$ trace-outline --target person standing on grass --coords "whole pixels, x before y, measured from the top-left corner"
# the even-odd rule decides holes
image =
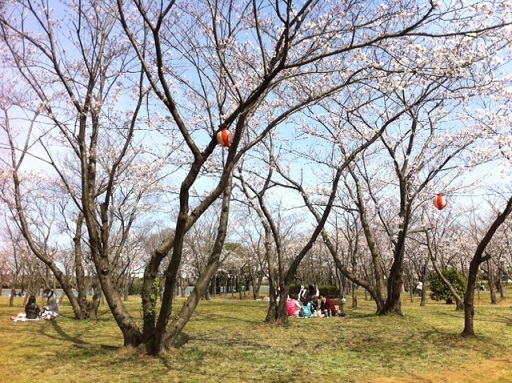
[[[420,280],[417,284],[416,288],[416,292],[418,295],[419,296],[423,295],[422,294],[423,286],[423,284]]]

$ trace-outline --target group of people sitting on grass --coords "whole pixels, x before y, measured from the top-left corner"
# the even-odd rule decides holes
[[[46,299],[46,304],[41,311],[40,307],[37,304],[35,295],[30,295],[26,304],[24,313],[21,313],[16,316],[10,317],[14,321],[22,321],[43,319],[50,320],[55,320],[59,315],[59,302],[53,290],[48,288],[43,291],[43,295]]]
[[[287,303],[287,312],[289,316],[300,318],[318,317],[345,316],[345,314],[337,309],[333,301],[324,294],[321,294],[315,286],[309,285],[307,289],[302,286],[298,294],[290,294]]]

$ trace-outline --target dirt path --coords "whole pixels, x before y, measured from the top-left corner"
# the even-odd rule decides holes
[[[366,383],[499,383],[512,383],[512,354],[508,354],[502,356],[486,360],[478,364],[468,365],[461,366],[455,370],[449,371],[440,371],[443,369],[442,365],[439,372],[422,376],[415,376],[395,378],[380,378]]]

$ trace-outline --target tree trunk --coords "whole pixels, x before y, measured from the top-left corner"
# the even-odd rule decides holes
[[[378,315],[396,314],[403,316],[401,305],[401,294],[403,290],[403,282],[402,277],[403,263],[405,248],[405,243],[406,231],[402,228],[399,233],[397,241],[395,245],[394,258],[389,275],[387,293],[388,291],[386,303]]]
[[[470,265],[470,270],[468,278],[468,282],[464,302],[464,329],[462,333],[463,336],[475,336],[474,327],[474,298],[477,279],[479,264],[474,257]]]
[[[12,288],[11,288],[9,300],[9,307],[13,307],[14,305],[14,300],[16,295],[16,291],[14,287]]]
[[[508,201],[506,206],[503,212],[499,214],[493,222],[481,241],[479,243],[470,264],[466,294],[464,301],[464,315],[465,313],[464,328],[462,334],[464,336],[475,336],[474,325],[474,291],[476,287],[477,276],[480,264],[490,259],[492,255],[488,254],[484,255],[485,250],[497,230],[510,214],[512,211],[512,196]]]
[[[111,277],[109,266],[108,257],[106,256],[100,256],[96,253],[94,256],[96,269],[100,283],[101,289],[114,318],[123,335],[124,346],[138,347],[142,340],[142,334],[138,328],[137,323],[127,310],[121,297]]]
[[[270,298],[269,308],[267,313],[266,322],[274,324],[281,326],[286,326],[289,322],[287,311],[287,299],[289,292],[289,284],[285,283],[280,286],[279,293],[279,300],[276,299],[275,288],[272,295],[275,296]]]
[[[278,303],[275,297],[275,289],[273,285],[269,283],[269,303],[265,320],[266,323],[277,323],[278,321],[279,314],[278,307]]]
[[[165,341],[168,323],[169,323],[172,312],[173,305],[175,297],[176,285],[176,275],[178,267],[176,266],[172,267],[172,263],[180,262],[175,260],[175,255],[173,254],[169,267],[165,274],[165,286],[159,315],[156,321],[153,338],[151,340],[151,346],[148,351],[150,355],[157,355],[165,353]]]
[[[421,300],[420,305],[421,307],[425,307],[426,305],[426,294],[427,286],[424,279],[422,280],[423,286],[423,288],[421,294]]]
[[[185,326],[190,320],[202,297],[209,288],[210,281],[220,266],[219,256],[214,256],[196,282],[194,288],[186,300],[178,314],[172,319],[169,325],[169,330],[166,334],[164,342],[164,347],[159,352],[161,353],[171,349],[178,340],[181,333]]]
[[[166,278],[166,287],[159,317],[156,326],[153,339],[150,350],[150,354],[163,354],[175,344],[181,334],[183,329],[190,319],[194,312],[201,298],[208,289],[210,282],[220,266],[220,258],[226,235],[229,218],[229,208],[232,190],[232,174],[230,173],[223,195],[221,212],[217,235],[213,248],[206,267],[197,280],[195,287],[178,314],[171,321],[170,318],[174,296],[173,292],[168,293],[170,287],[173,291],[176,285],[176,279],[179,263],[175,264],[172,268],[168,268]],[[184,232],[180,234],[177,226],[172,262],[180,262]]]
[[[408,291],[410,299],[410,302],[413,303],[414,301],[414,296],[416,292],[416,289],[414,285],[414,278],[412,272],[408,272],[410,273],[407,273],[407,277],[409,289]],[[421,297],[421,294],[420,295]]]
[[[357,292],[357,286],[354,282],[352,285],[352,308],[355,309],[358,307]]]
[[[92,300],[93,301],[87,302],[87,310],[88,318],[92,320],[97,320],[98,318],[98,309],[100,304],[100,300],[97,294],[94,294]]]
[[[87,290],[85,272],[83,265],[83,257],[81,244],[82,242],[82,231],[84,219],[84,215],[80,212],[76,221],[75,235],[73,239],[74,247],[75,274],[76,278],[77,302],[73,307],[73,303],[70,299],[76,319],[83,319],[90,316],[87,301]]]
[[[383,308],[379,311],[379,315],[396,314],[403,316],[401,305],[401,294],[403,285],[401,272],[402,266],[400,259],[395,261],[391,270],[388,282],[388,296],[385,304]]]
[[[174,243],[174,238],[167,238],[154,252],[144,271],[143,285],[141,294],[143,322],[143,343],[148,343],[154,338],[154,334],[156,323],[156,302],[158,298],[163,299],[161,285],[162,281],[159,277],[159,266],[161,262],[167,255]]]
[[[263,274],[260,274],[254,277],[253,292],[253,299],[256,300],[258,299],[262,281],[263,279]]]
[[[377,312],[381,312],[384,310],[385,292],[384,271],[381,262],[381,255],[375,239],[374,234],[371,229],[365,202],[365,198],[362,191],[359,180],[351,166],[348,167],[356,186],[357,204],[361,223],[367,244],[371,255],[375,281],[375,287],[372,291],[368,290],[376,302],[377,308]]]
[[[505,297],[504,291],[503,284],[500,278],[498,278],[496,283],[497,287],[497,291],[498,290],[500,295],[500,299],[504,299]]]
[[[429,261],[430,263],[430,258],[426,256],[424,263],[421,265],[419,279],[421,281],[422,285],[421,298],[420,307],[425,307],[426,305],[426,301],[427,293],[426,295],[427,288],[426,277],[428,265]]]
[[[271,230],[270,225],[266,223],[264,219],[261,220],[265,230],[265,256],[267,260],[268,268],[269,292],[269,304],[265,320],[266,323],[277,323],[279,314],[278,313],[279,311],[276,299],[275,300],[276,295],[275,286],[277,285],[281,286],[283,277],[280,270],[276,270],[272,249],[271,240]],[[281,254],[280,239],[276,239],[276,253],[278,258],[278,262],[281,264],[280,259],[282,255]],[[278,321],[282,323],[288,322],[281,317]],[[280,289],[282,292],[283,288]]]
[[[490,262],[486,262],[488,263],[488,278],[489,288],[490,292],[491,304],[497,304],[497,291],[496,276]]]

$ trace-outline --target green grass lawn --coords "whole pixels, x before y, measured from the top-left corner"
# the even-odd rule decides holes
[[[193,318],[185,329],[182,344],[164,358],[148,357],[122,347],[122,336],[106,307],[100,307],[101,315],[99,321],[77,321],[72,318],[70,307],[64,303],[62,307],[63,316],[54,322],[46,321],[15,323],[10,320],[10,316],[22,310],[22,298],[16,298],[16,307],[8,307],[8,298],[0,297],[0,382],[155,382],[270,382],[274,383],[313,382],[367,382],[377,378],[393,377],[424,376],[445,371],[457,372],[469,364],[483,363],[487,359],[512,354],[512,316],[511,301],[504,300],[498,305],[488,305],[488,296],[477,302],[475,326],[477,337],[467,339],[459,335],[463,328],[463,313],[455,311],[454,306],[430,301],[426,307],[419,307],[419,298],[411,304],[405,295],[402,303],[405,317],[388,316],[380,317],[374,315],[374,303],[361,299],[358,310],[348,309],[346,318],[324,318],[292,319],[287,328],[264,325],[267,303],[260,301],[221,299],[201,302]],[[134,316],[140,316],[140,299],[131,296],[129,303]]]

